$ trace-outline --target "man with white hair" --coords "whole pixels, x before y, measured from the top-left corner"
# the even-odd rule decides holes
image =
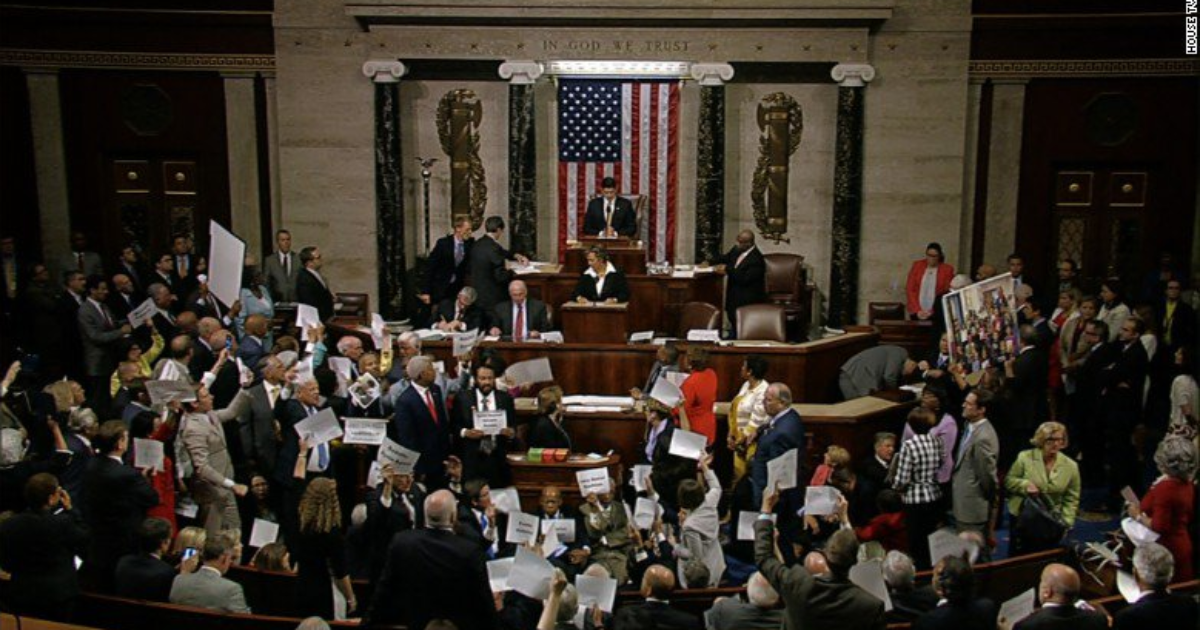
[[[1190,597],[1170,593],[1167,588],[1174,574],[1174,558],[1169,550],[1157,543],[1147,543],[1136,548],[1133,557],[1134,576],[1140,593],[1135,603],[1117,613],[1114,620],[1113,630],[1140,630],[1150,628],[1157,630],[1195,630],[1200,619],[1197,602]]]
[[[339,354],[351,361],[350,374],[349,382],[357,380],[360,375],[358,364],[365,351],[362,340],[354,335],[343,335],[337,342],[336,346]]]
[[[427,528],[402,531],[395,536],[387,552],[386,564],[375,589],[373,601],[363,620],[363,626],[400,625],[410,628],[425,628],[431,619],[447,619],[460,628],[497,628],[496,611],[486,571],[483,548],[455,534],[454,529],[458,507],[454,494],[447,490],[438,490],[427,497],[424,503]]]
[[[888,614],[888,622],[911,622],[924,613],[936,608],[939,599],[931,585],[915,586],[915,567],[911,558],[903,552],[893,550],[888,552],[883,561],[884,580],[894,607]]]
[[[774,629],[781,627],[783,619],[783,610],[777,607],[779,596],[762,574],[756,571],[750,577],[747,584],[747,603],[737,598],[725,597],[718,598],[704,616],[706,630]]]
[[[430,488],[442,488],[446,486],[446,471],[443,463],[450,455],[452,421],[447,412],[441,390],[436,383],[437,374],[432,360],[425,356],[415,356],[407,362],[406,371],[410,384],[396,400],[394,417],[388,428],[389,437],[401,445],[421,454],[414,471],[416,477]]]

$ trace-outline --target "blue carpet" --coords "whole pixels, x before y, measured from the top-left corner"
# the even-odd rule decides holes
[[[1089,542],[1107,541],[1106,533],[1119,528],[1121,515],[1112,513],[1085,510],[1082,506],[1093,506],[1102,505],[1108,496],[1106,488],[1084,488],[1082,492],[1081,506],[1074,525],[1069,535],[1068,546]],[[1001,559],[1009,557],[1009,544],[1010,540],[1009,529],[1011,518],[1005,509],[1004,517],[998,524],[996,535],[997,547],[993,555],[993,559]]]

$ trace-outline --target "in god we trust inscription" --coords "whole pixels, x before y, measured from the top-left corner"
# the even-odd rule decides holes
[[[692,42],[681,40],[608,40],[593,39],[589,40],[542,40],[542,50],[548,52],[559,52],[563,51],[596,53],[603,52],[626,53],[677,53],[688,52]]]

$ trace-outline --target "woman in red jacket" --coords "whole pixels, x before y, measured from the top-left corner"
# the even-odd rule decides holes
[[[718,378],[716,372],[708,366],[709,354],[706,349],[696,346],[690,346],[687,353],[690,374],[681,386],[683,397],[684,410],[689,419],[692,431],[705,435],[709,446],[716,440],[717,432],[716,420],[713,407],[716,401],[718,388]]]
[[[907,311],[911,318],[926,320],[932,316],[935,308],[936,300],[949,291],[951,281],[954,275],[954,267],[944,262],[944,253],[939,243],[934,242],[927,245],[925,258],[913,262],[909,272],[906,285]]]
[[[1191,536],[1192,523],[1196,517],[1195,502],[1195,491],[1192,481],[1197,469],[1197,452],[1194,444],[1188,439],[1178,436],[1168,436],[1160,444],[1155,454],[1155,462],[1163,476],[1156,480],[1143,498],[1139,506],[1130,504],[1128,508],[1129,516],[1139,521],[1160,535],[1157,542],[1172,552],[1175,562],[1175,581],[1188,581],[1194,579],[1193,554],[1193,543]]]
[[[171,524],[172,535],[178,530],[175,511],[176,501],[176,489],[174,483],[175,474],[172,458],[164,451],[163,462],[163,469],[152,473],[148,478],[159,498],[158,505],[147,510],[146,516],[162,518]],[[130,428],[130,441],[136,438],[158,441],[168,445],[174,435],[175,423],[173,416],[168,416],[168,421],[162,422],[161,417],[149,412],[143,412],[133,418]]]

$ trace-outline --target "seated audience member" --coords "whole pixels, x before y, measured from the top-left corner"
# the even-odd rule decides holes
[[[97,456],[89,463],[84,482],[87,499],[86,516],[92,538],[84,570],[93,587],[107,592],[111,588],[113,574],[118,560],[123,556],[136,550],[135,532],[146,516],[146,511],[159,503],[158,495],[144,475],[123,462],[123,458],[132,445],[126,425],[118,420],[109,420],[101,426],[93,441]]]
[[[920,616],[913,625],[913,630],[995,630],[999,610],[991,599],[974,597],[975,578],[970,564],[964,557],[948,556],[939,561],[934,569],[933,586],[940,600],[936,608]]]
[[[492,314],[494,325],[490,331],[491,336],[502,335],[518,342],[531,338],[539,338],[542,332],[551,330],[550,311],[545,303],[540,300],[529,298],[526,284],[521,280],[512,280],[508,289],[510,299],[496,305]]]
[[[313,617],[304,618],[296,628],[296,630],[330,630],[330,626],[326,621],[319,617]]]
[[[83,555],[87,544],[88,532],[77,510],[73,510],[71,498],[51,473],[38,473],[29,478],[24,487],[27,510],[9,518],[0,525],[0,568],[11,575],[5,599],[14,613],[51,620],[70,621],[79,589],[74,558]]]
[[[917,363],[909,358],[907,350],[899,346],[881,345],[863,351],[853,356],[842,365],[839,376],[839,386],[844,399],[849,400],[869,395],[878,391],[894,389],[903,384],[903,380],[916,372]]]
[[[755,558],[758,569],[784,600],[785,628],[838,628],[843,630],[874,629],[881,630],[885,627],[883,602],[854,585],[848,578],[849,570],[857,561],[859,545],[852,531],[840,530],[833,534],[823,551],[829,571],[828,576],[816,576],[802,565],[786,566],[775,554],[775,524],[768,516],[774,513],[779,493],[774,491],[764,495],[759,516],[755,526]]]
[[[559,449],[573,450],[573,444],[570,435],[565,426],[566,417],[562,403],[563,392],[559,386],[552,386],[539,391],[537,398],[538,402],[538,417],[528,434],[526,440],[528,448]]]
[[[1041,609],[1012,626],[1016,630],[1044,630],[1051,629],[1074,630],[1107,630],[1109,621],[1104,614],[1093,610],[1086,610],[1078,607],[1081,584],[1079,575],[1075,570],[1065,565],[1056,563],[1046,566],[1042,571],[1038,588],[1038,599],[1041,603]],[[1001,617],[1000,628],[1005,627],[1005,620]]]
[[[877,503],[878,513],[867,524],[854,528],[857,537],[862,543],[876,542],[886,551],[904,551],[909,549],[903,501],[900,494],[894,490],[886,489],[877,494]],[[850,525],[850,503],[844,500],[840,504],[840,519],[843,524]]]
[[[566,520],[574,522],[575,542],[564,543],[557,549],[544,549],[546,559],[558,568],[562,569],[570,579],[584,570],[591,554],[586,528],[577,512],[571,507],[564,505],[560,488],[556,486],[546,486],[542,490],[539,502],[539,508],[533,512],[543,523]],[[593,565],[602,569],[601,565]]]
[[[822,486],[827,484],[835,471],[846,466],[850,463],[850,457],[849,453],[845,448],[836,445],[832,445],[827,448],[823,458],[822,464],[818,465],[809,483],[810,486]]]
[[[434,328],[447,332],[459,332],[483,329],[483,314],[476,305],[477,293],[473,287],[463,287],[455,296],[446,298],[437,305],[434,315]]]
[[[628,283],[623,273],[614,267],[606,250],[600,247],[592,247],[586,254],[588,269],[581,275],[570,299],[580,303],[598,302],[613,303],[628,302],[630,294]]]
[[[1158,446],[1154,458],[1161,476],[1144,496],[1139,506],[1128,505],[1129,516],[1136,519],[1160,535],[1158,543],[1170,551],[1174,559],[1174,575],[1179,582],[1194,579],[1193,556],[1194,543],[1191,536],[1197,520],[1195,502],[1195,486],[1193,482],[1198,467],[1197,452],[1194,442],[1179,436],[1168,436]]]
[[[853,513],[857,520],[861,521],[872,518],[876,513],[876,497],[880,491],[887,488],[886,479],[896,448],[896,435],[889,432],[879,432],[874,435],[873,453],[859,462],[857,467],[858,489],[852,507]]]
[[[246,603],[242,586],[222,576],[234,562],[235,544],[227,536],[209,536],[204,544],[201,557],[202,565],[196,572],[180,574],[174,578],[169,597],[170,603],[211,609],[223,612],[240,613],[251,613]]]
[[[1172,554],[1166,547],[1156,543],[1147,543],[1136,548],[1133,557],[1133,574],[1140,592],[1137,601],[1115,614],[1113,630],[1194,630],[1200,622],[1200,608],[1194,598],[1179,594],[1173,594],[1168,591],[1168,586],[1172,581],[1175,566]]]
[[[696,479],[686,479],[680,482],[677,493],[680,525],[680,544],[674,549],[678,560],[677,568],[682,588],[696,588],[717,587],[726,569],[726,564],[719,537],[720,519],[718,504],[721,498],[722,488],[716,473],[707,466],[712,456],[700,458],[698,466],[707,489]],[[707,568],[708,578],[702,583],[693,581],[688,575],[686,569],[693,562],[698,562]]]
[[[683,409],[691,426],[690,430],[706,436],[708,446],[712,446],[716,440],[717,430],[713,407],[716,401],[718,389],[718,375],[709,365],[709,351],[701,346],[690,346],[687,353],[690,373],[680,387],[683,394]]]
[[[680,572],[680,589],[686,589],[690,588],[694,589],[708,588],[711,573],[707,565],[700,561],[693,559],[685,562]],[[693,586],[686,586],[689,584]]]
[[[190,526],[180,529],[171,545],[167,558],[168,562],[174,565],[181,564],[185,555],[192,553],[197,554],[202,550],[207,539],[207,531],[201,527]]]
[[[629,579],[629,565],[632,548],[629,531],[629,519],[626,510],[620,501],[614,499],[614,493],[620,489],[611,477],[609,481],[610,487],[609,492],[599,495],[592,493],[587,495],[585,503],[579,508],[584,519],[588,537],[592,543],[592,561],[603,565],[617,581],[618,585],[626,583]]]
[[[706,630],[740,630],[777,629],[782,626],[784,611],[778,606],[780,597],[761,573],[756,571],[749,577],[746,590],[747,602],[735,597],[719,597],[704,616]]]
[[[915,586],[915,567],[911,558],[902,552],[893,550],[888,552],[883,561],[884,580],[894,608],[888,614],[887,619],[890,623],[901,622],[912,622],[918,617],[936,607],[939,599],[931,585]]]
[[[159,602],[167,602],[177,570],[163,559],[171,545],[172,525],[164,519],[155,517],[148,517],[140,525],[137,532],[138,544],[140,549],[138,553],[126,555],[119,560],[115,571],[114,584],[114,594],[120,597]],[[181,568],[179,572],[188,572],[187,568]],[[193,560],[190,568],[194,569],[196,564]]]
[[[561,569],[555,569],[549,596],[544,602],[540,617],[537,623],[537,630],[577,630],[574,620],[578,607],[578,593],[574,585],[570,584],[564,573]]]
[[[675,586],[674,574],[666,567],[661,565],[653,565],[646,570],[642,580],[640,593],[644,599],[642,603],[626,605],[618,610],[615,616],[615,630],[643,630],[648,628],[697,629],[701,628],[700,620],[689,614],[670,607],[669,598]]]
[[[290,573],[294,571],[286,545],[281,542],[273,542],[265,545],[255,553],[251,560],[251,566],[264,571],[281,572]]]
[[[1005,486],[1009,494],[1008,508],[1013,522],[1019,525],[1023,502],[1039,495],[1047,500],[1052,510],[1066,522],[1069,527],[1073,526],[1079,505],[1081,493],[1081,481],[1078,465],[1061,450],[1067,446],[1067,434],[1065,426],[1056,422],[1045,422],[1040,425],[1030,442],[1035,448],[1020,452],[1006,476]],[[1051,548],[1058,544],[1060,540],[1039,540],[1015,525],[1011,530],[1010,556],[1022,555]]]

